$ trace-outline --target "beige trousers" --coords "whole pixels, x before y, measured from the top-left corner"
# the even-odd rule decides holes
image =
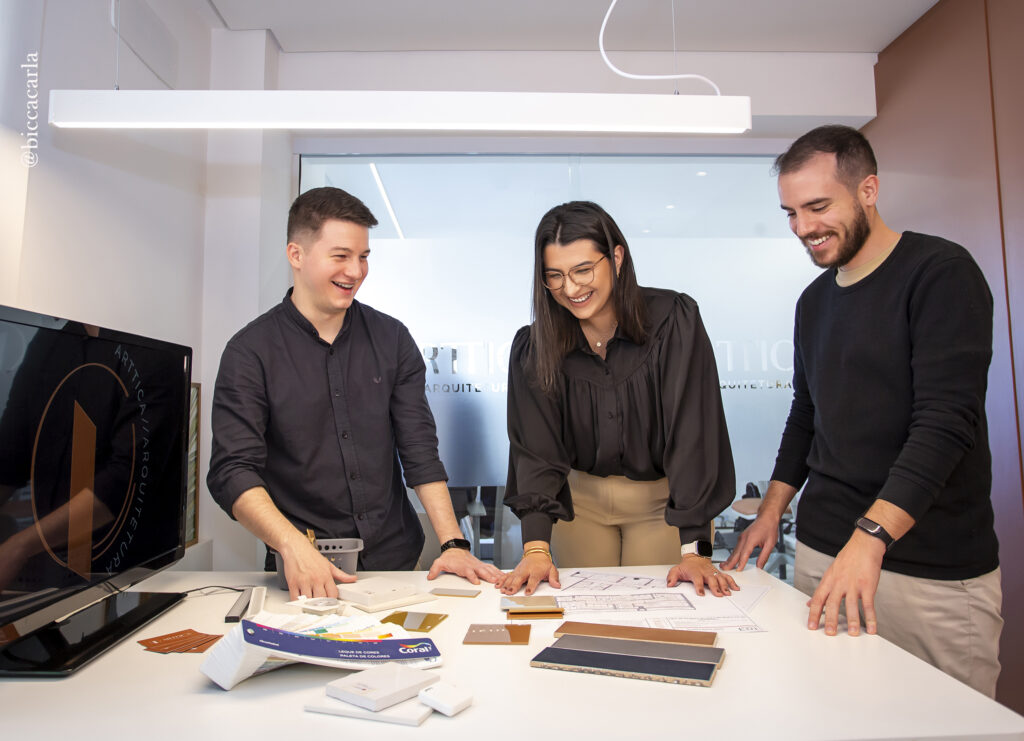
[[[882,569],[875,599],[879,635],[989,697],[994,697],[1000,669],[998,656],[1000,634],[1002,629],[1000,572],[998,568],[987,574],[967,580],[937,580],[913,577]],[[811,596],[833,559],[799,542],[795,554],[794,587]]]
[[[557,567],[585,567],[677,564],[680,559],[679,530],[665,523],[664,515],[669,496],[668,481],[664,478],[654,481],[634,481],[622,476],[599,477],[573,470],[568,477],[575,516],[573,521],[557,521],[554,526],[551,546]]]

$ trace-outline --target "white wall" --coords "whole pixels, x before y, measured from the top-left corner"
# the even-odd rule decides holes
[[[280,56],[278,84],[280,89],[435,90],[637,93],[672,93],[676,81],[640,81],[619,77],[605,66],[597,52],[502,52],[413,52],[289,53]],[[752,101],[753,131],[741,137],[683,138],[706,151],[699,142],[713,141],[728,148],[750,138],[795,137],[821,123],[844,123],[858,127],[875,117],[874,66],[877,56],[872,53],[833,53],[722,52],[679,54],[678,72],[695,72],[711,78],[725,95],[749,95]],[[617,52],[612,61],[623,70],[643,74],[671,73],[674,67],[671,53]],[[713,92],[707,84],[693,79],[677,82],[681,94],[705,94]]]
[[[204,304],[202,344],[206,360],[202,372],[201,476],[203,495],[199,504],[200,537],[213,539],[213,566],[217,569],[260,569],[263,562],[263,547],[213,502],[205,486],[212,436],[209,423],[215,381],[222,350],[232,335],[282,298],[290,274],[284,256],[287,212],[297,188],[292,180],[292,156],[289,136],[273,132],[210,132],[207,157],[208,188],[204,229]],[[210,87],[216,89],[261,89],[272,86],[276,75],[277,47],[271,36],[263,31],[232,32],[216,29],[212,35]]]
[[[790,136],[825,119],[859,124],[874,115],[873,55],[841,54],[792,55],[776,54],[681,55],[679,64],[714,77],[726,94],[752,94],[756,132],[743,138],[629,139],[410,137],[382,138],[294,138],[284,134],[58,131],[39,126],[38,163],[30,169],[20,163],[26,100],[25,74],[19,66],[27,53],[38,53],[39,117],[44,121],[50,88],[112,88],[115,50],[119,47],[119,81],[122,88],[161,88],[165,84],[145,65],[146,45],[135,43],[143,59],[117,39],[109,22],[110,0],[0,0],[0,56],[3,60],[0,131],[0,302],[184,343],[195,349],[194,379],[203,382],[202,473],[205,477],[209,451],[209,409],[220,353],[231,334],[278,300],[289,279],[282,253],[286,212],[296,188],[293,152],[454,152],[477,151],[556,152],[776,152]],[[172,87],[335,88],[662,91],[672,83],[632,83],[612,75],[591,52],[537,53],[280,54],[271,36],[263,32],[224,32],[205,0],[146,0],[169,36],[174,57]],[[203,486],[199,534],[214,541],[213,565],[218,568],[251,568],[259,562],[256,544],[212,503]],[[630,71],[663,71],[671,66],[669,55],[623,52],[615,61]],[[681,83],[681,92],[703,92],[699,83]],[[801,85],[791,84],[800,69]]]
[[[0,57],[3,61],[3,68],[0,72],[0,199],[0,303],[13,304],[17,295],[21,261],[23,230],[29,178],[37,151],[39,129],[46,126],[40,110],[40,95],[37,65],[43,26],[43,5],[12,0],[0,0]]]
[[[17,268],[3,280],[0,301],[25,308],[196,346],[200,337],[202,262],[202,224],[206,134],[124,133],[54,130],[45,125],[39,127],[38,163],[27,172],[21,242],[6,246],[5,265]],[[40,117],[44,122],[49,88],[82,87],[104,88],[113,86],[116,36],[109,20],[109,3],[104,0],[51,0],[42,6],[41,30],[23,23],[25,38],[38,37]],[[189,63],[179,69],[182,85],[204,85],[209,49],[208,30],[200,19],[180,12],[173,16],[180,43],[188,48]],[[160,83],[135,54],[122,44],[119,63],[121,87],[157,87]],[[8,112],[24,106],[24,95],[4,94],[3,106]]]
[[[809,65],[805,55],[761,54],[694,55],[679,62],[683,68],[691,61],[719,82],[726,94],[752,94],[756,132],[744,138],[506,137],[426,136],[401,137],[263,136],[243,132],[210,134],[206,236],[204,346],[204,423],[208,418],[219,355],[230,335],[278,301],[291,280],[283,254],[285,216],[291,199],[297,191],[294,174],[287,172],[287,146],[295,153],[498,152],[778,153],[797,134],[827,120],[860,125],[874,116],[873,54],[824,54]],[[356,89],[574,90],[608,92],[651,92],[671,89],[671,83],[634,83],[615,76],[589,53],[525,53],[277,54],[271,39],[259,31],[214,31],[211,88]],[[201,536],[214,538],[214,568],[259,568],[262,548],[205,496],[199,511]],[[615,59],[630,70],[661,71],[672,63],[666,55],[626,54]],[[203,474],[205,478],[210,440],[208,424],[204,424]],[[682,92],[704,92],[698,83],[682,83]],[[804,78],[800,87],[790,84],[798,69]]]
[[[4,63],[0,126],[0,303],[181,343],[194,348],[193,380],[200,380],[203,367],[201,348],[206,156],[206,133],[112,132],[57,130],[46,125],[49,90],[63,88],[111,88],[115,80],[115,51],[121,88],[160,88],[162,83],[145,64],[146,47],[138,45],[142,58],[119,40],[110,22],[110,0],[4,0],[0,6],[0,57]],[[202,13],[205,2],[151,0],[149,17],[169,44],[174,58],[174,83],[184,87],[208,86],[210,46],[209,18]],[[26,130],[26,104],[29,94],[38,94],[37,162],[31,168],[21,161]],[[30,53],[38,56],[37,89],[28,88],[22,64]]]

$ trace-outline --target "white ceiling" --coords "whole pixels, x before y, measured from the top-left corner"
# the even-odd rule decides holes
[[[230,30],[271,30],[284,52],[367,51],[596,51],[598,31],[611,0],[208,0]],[[735,51],[879,52],[938,1],[934,0],[620,0],[610,19],[606,36],[607,49],[625,51],[665,51],[673,49],[672,14],[674,2],[677,49],[681,51]]]

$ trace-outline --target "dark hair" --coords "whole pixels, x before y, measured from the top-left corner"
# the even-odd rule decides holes
[[[543,216],[536,230],[533,293],[533,323],[531,327],[531,346],[527,361],[532,365],[541,388],[548,393],[553,392],[563,359],[578,343],[579,323],[568,310],[556,302],[543,283],[544,249],[550,244],[565,245],[583,239],[592,241],[603,255],[607,256],[612,270],[612,295],[619,331],[634,343],[643,344],[646,340],[646,307],[638,286],[629,249],[623,234],[611,216],[594,202],[574,201],[554,207]],[[614,250],[617,245],[623,248],[623,261],[616,275]]]
[[[783,175],[796,171],[805,165],[809,159],[818,154],[835,154],[838,178],[852,192],[866,176],[877,174],[877,162],[869,142],[860,132],[853,128],[841,125],[826,125],[814,129],[800,137],[782,154],[776,159],[773,168],[773,175]]]
[[[361,200],[343,190],[333,187],[319,187],[307,191],[298,196],[290,206],[287,229],[287,240],[292,243],[300,233],[307,232],[312,235],[318,234],[325,221],[331,219],[349,222],[369,228],[376,226],[377,220]]]

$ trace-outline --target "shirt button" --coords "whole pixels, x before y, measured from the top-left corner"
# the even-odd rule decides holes
[[[350,475],[350,479],[354,481],[358,480],[360,477],[358,473],[353,473]]]
[[[360,513],[357,515],[357,519],[360,520],[364,520],[366,519],[366,515],[364,513]]]
[[[345,431],[341,434],[342,438],[347,440],[350,436],[349,432]]]
[[[611,375],[611,372],[609,368],[605,368],[605,374],[607,375]]]
[[[614,419],[615,416],[613,412],[608,412],[608,415],[607,415],[609,419]]]

